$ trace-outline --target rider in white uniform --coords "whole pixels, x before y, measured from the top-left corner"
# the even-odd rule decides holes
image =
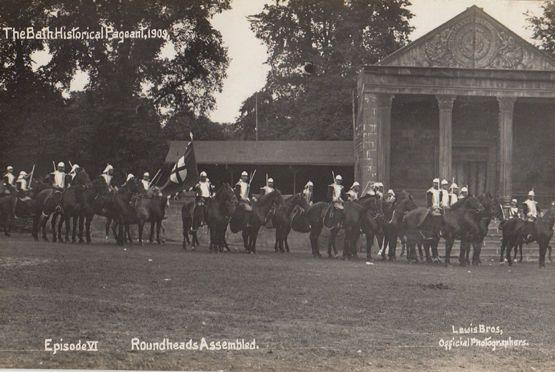
[[[303,193],[303,195],[308,204],[311,205],[313,204],[313,186],[314,186],[312,181],[308,181],[305,186],[302,193]]]
[[[350,189],[347,193],[347,197],[349,201],[353,201],[358,200],[359,196],[360,189],[360,185],[356,180],[352,185]]]
[[[265,186],[261,187],[262,193],[262,195],[266,195],[274,191],[275,191],[274,182],[273,178],[268,178],[267,182]]]
[[[523,203],[523,213],[527,221],[532,221],[532,222],[536,220],[540,214],[540,210],[537,201],[535,201],[535,194],[534,190],[530,190],[532,191],[529,191],[527,200]]]

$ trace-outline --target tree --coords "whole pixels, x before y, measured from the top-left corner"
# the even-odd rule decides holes
[[[352,139],[351,99],[357,73],[363,65],[372,64],[407,43],[410,30],[409,21],[413,14],[406,8],[411,3],[407,0],[380,1],[376,0],[297,0],[279,1],[265,6],[262,12],[250,17],[251,27],[258,37],[266,44],[269,54],[267,62],[271,67],[265,88],[259,93],[271,97],[264,109],[273,115],[259,115],[260,137],[307,139]],[[238,133],[247,138],[252,137],[254,101],[250,96],[243,104],[240,117],[236,125]],[[309,61],[315,66],[315,75],[305,77],[299,69]]]
[[[543,13],[541,16],[534,16],[529,14],[527,19],[530,23],[533,31],[533,38],[539,41],[541,45],[540,47],[547,52],[555,55],[555,1],[547,1],[542,5]]]
[[[21,161],[22,155],[32,159],[71,159],[98,170],[108,161],[124,169],[153,168],[163,157],[165,149],[161,124],[178,113],[186,113],[196,118],[214,106],[214,92],[220,90],[228,63],[227,53],[223,45],[220,33],[212,27],[210,20],[215,14],[229,8],[230,0],[199,0],[186,2],[177,0],[7,0],[0,3],[0,27],[33,28],[40,31],[43,27],[63,28],[67,31],[77,28],[81,31],[99,31],[101,27],[109,27],[117,31],[135,31],[147,28],[161,32],[153,38],[53,39],[41,40],[35,39],[15,40],[2,38],[0,49],[2,60],[0,67],[0,126],[4,134],[0,140],[0,157],[5,161]],[[76,70],[86,71],[90,78],[84,94],[76,94],[69,98],[64,98]],[[45,65],[38,67],[32,63],[36,51],[47,51],[51,58]]]

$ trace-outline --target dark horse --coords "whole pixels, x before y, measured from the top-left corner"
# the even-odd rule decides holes
[[[79,169],[73,179],[71,186],[63,192],[61,203],[63,219],[66,227],[65,240],[69,242],[69,232],[71,226],[72,232],[72,241],[76,242],[76,234],[80,243],[84,242],[83,234],[85,231],[85,238],[87,243],[91,243],[91,236],[90,227],[94,216],[97,210],[101,209],[100,203],[105,200],[108,193],[108,186],[100,176],[92,181],[84,169]],[[77,232],[77,222],[79,227],[78,235]],[[73,225],[69,226],[72,219]],[[57,235],[60,237],[60,230]]]
[[[33,219],[32,237],[38,241],[39,230],[41,230],[43,240],[48,241],[46,230],[46,225],[48,220],[51,216],[61,214],[61,206],[62,192],[38,180],[33,180],[30,208]],[[53,241],[57,240],[55,224],[56,220],[52,217],[51,224],[53,237]]]
[[[233,189],[228,183],[223,183],[216,192],[213,198],[208,199],[206,202],[206,220],[210,233],[210,238],[209,251],[222,252],[224,248],[229,251],[229,248],[225,238],[226,231],[231,218],[237,207],[237,199]]]
[[[200,244],[198,238],[198,230],[203,224],[207,224],[207,205],[208,199],[198,200],[196,196],[192,194],[181,196],[185,199],[181,210],[183,231],[183,248],[187,250],[187,245],[190,244],[193,250]]]
[[[289,246],[287,240],[289,234],[291,230],[291,222],[296,213],[301,213],[309,208],[308,204],[302,193],[298,193],[289,197],[275,209],[275,212],[272,218],[272,222],[276,229],[275,240],[275,244],[274,248],[276,252],[290,252]],[[303,211],[298,211],[299,206]]]
[[[374,197],[366,196],[359,200],[351,202],[344,202],[343,219],[339,213],[329,213],[330,203],[326,202],[318,202],[309,207],[306,211],[295,216],[292,221],[292,226],[293,230],[301,232],[310,232],[310,239],[312,254],[315,257],[321,257],[319,249],[319,237],[324,226],[330,227],[330,241],[328,245],[328,257],[332,258],[337,256],[337,251],[335,247],[335,239],[341,222],[345,230],[345,245],[343,255],[344,258],[350,258],[356,256],[356,243],[359,237],[361,229],[368,234],[376,230],[373,219],[374,215],[366,216],[366,214],[372,207],[376,208],[376,201]],[[367,234],[367,248],[369,239],[371,244],[372,240]],[[332,247],[334,251],[332,255]]]
[[[245,248],[248,253],[256,253],[256,242],[260,228],[268,221],[270,212],[273,208],[279,206],[283,201],[282,194],[276,190],[262,196],[257,200],[253,200],[252,205],[244,203],[239,203],[233,214],[229,223],[230,228],[233,233],[241,231]]]
[[[511,252],[511,248],[516,248],[516,244],[524,242],[528,243],[536,241],[539,247],[539,267],[545,267],[545,259],[546,253],[549,249],[549,258],[551,261],[551,248],[549,244],[553,234],[553,229],[555,222],[555,207],[553,204],[552,207],[534,221],[524,221],[516,219],[507,221],[503,228],[503,239],[509,238],[509,243],[507,244],[506,257],[509,265],[512,265]]]
[[[371,247],[371,242],[374,240],[369,238],[369,233],[373,236],[375,231],[378,231],[378,227],[371,225],[372,219],[370,216],[376,216],[379,212],[380,207],[378,198],[375,196],[366,195],[359,199],[354,201],[346,201],[344,205],[344,216],[343,227],[345,231],[345,240],[343,252],[343,258],[348,259],[355,258],[357,255],[356,249],[361,230],[364,224],[366,228],[367,242],[370,240],[370,248],[367,244],[367,257],[372,255],[368,251]],[[371,212],[369,217],[368,212]]]
[[[15,213],[17,201],[17,195],[14,189],[8,190],[4,185],[0,183],[0,220],[4,227],[4,232],[5,236],[9,236]]]

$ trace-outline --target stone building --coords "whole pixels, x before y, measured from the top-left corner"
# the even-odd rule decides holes
[[[373,65],[365,67],[358,76],[358,103],[354,142],[355,177],[364,185],[369,181],[380,180],[393,189],[406,189],[422,199],[433,178],[440,177],[468,186],[472,193],[490,192],[506,200],[514,196],[523,196],[531,187],[545,199],[555,200],[555,59],[539,50],[477,7],[473,6],[432,31]]]

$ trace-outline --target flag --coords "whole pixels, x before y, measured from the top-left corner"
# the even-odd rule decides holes
[[[193,143],[192,140],[186,144],[186,147],[184,153],[173,166],[166,182],[162,189],[166,192],[170,193],[184,189],[187,190],[196,184],[198,180],[198,170],[195,158]]]

